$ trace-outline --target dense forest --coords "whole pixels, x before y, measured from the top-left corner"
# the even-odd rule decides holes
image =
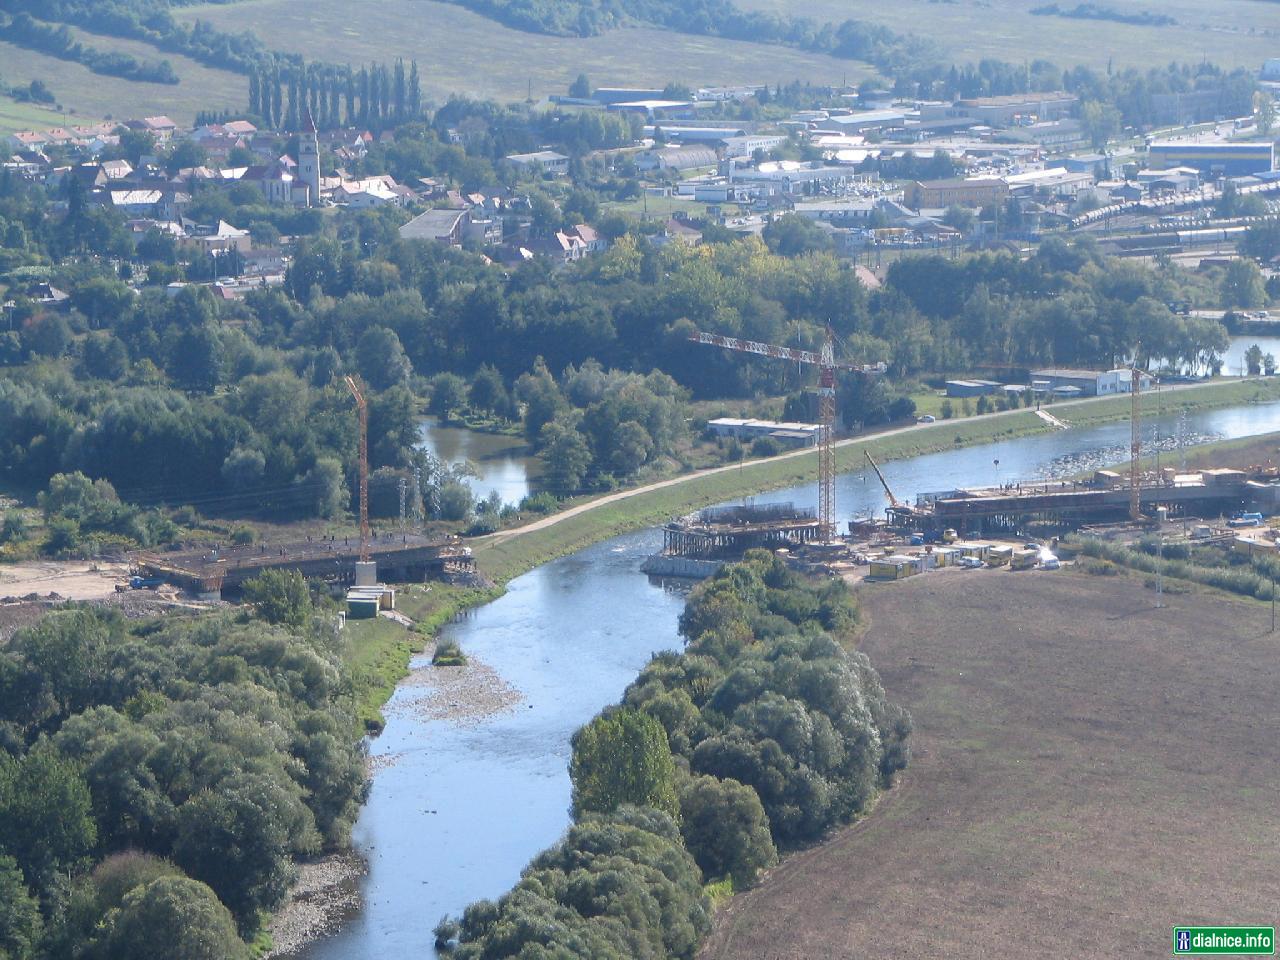
[[[859,613],[844,583],[805,579],[766,552],[756,550],[693,591],[680,622],[686,650],[657,655],[628,689],[622,702],[577,731],[571,764],[575,823],[564,840],[530,862],[516,888],[499,900],[473,903],[458,921],[446,919],[437,927],[437,942],[464,960],[553,955],[608,960],[627,958],[692,958],[711,925],[702,883],[719,883],[735,890],[747,889],[782,854],[813,841],[856,816],[908,761],[911,721],[907,712],[887,699],[875,670],[863,655],[841,647]]]
[[[237,960],[250,954],[241,937],[252,939],[265,913],[280,905],[294,876],[294,859],[344,847],[366,790],[364,762],[337,639],[328,620],[309,617],[306,603],[274,610],[292,622],[269,623],[243,614],[130,622],[103,608],[54,611],[0,648],[0,908],[0,955],[11,958],[162,958],[176,960]],[[288,584],[273,583],[267,593],[289,596]]]

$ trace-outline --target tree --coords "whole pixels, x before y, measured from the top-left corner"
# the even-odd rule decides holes
[[[85,338],[82,345],[82,365],[86,374],[94,379],[119,380],[128,372],[128,353],[123,343],[115,336],[106,332],[94,332]]]
[[[454,413],[465,406],[467,398],[467,385],[460,376],[450,373],[442,373],[432,378],[432,388],[429,411],[447,422]]]
[[[253,930],[260,911],[273,909],[282,904],[293,876],[292,838],[301,804],[280,785],[262,774],[236,774],[213,790],[202,792],[183,805],[179,812],[178,838],[174,848],[175,859],[190,875],[208,884],[235,917],[240,930]]]
[[[573,736],[570,774],[573,785],[573,807],[575,818],[588,812],[611,813],[624,804],[652,807],[674,816],[680,813],[675,787],[675,767],[665,730],[653,716],[625,707],[612,714],[598,716]]]
[[[470,386],[467,399],[473,411],[503,415],[509,410],[510,401],[504,381],[497,369],[490,365],[486,364],[481,366],[475,375]]]
[[[12,856],[0,855],[0,960],[28,960],[35,956],[42,928],[42,922],[37,901],[29,892],[17,863]]]
[[[1121,114],[1112,104],[1096,100],[1086,101],[1081,110],[1081,123],[1093,146],[1098,149],[1102,148],[1121,131]]]
[[[963,233],[967,233],[972,230],[975,220],[972,210],[955,205],[948,207],[943,217],[943,223]]]
[[[1227,308],[1235,307],[1254,308],[1264,305],[1267,301],[1265,286],[1261,272],[1257,264],[1251,260],[1239,258],[1229,262],[1222,284],[1222,305]]]
[[[546,481],[553,490],[563,493],[573,493],[579,489],[591,463],[591,452],[586,440],[578,428],[578,418],[573,415],[562,415],[544,426],[539,437]]]
[[[384,326],[374,326],[365,331],[358,340],[356,347],[356,364],[363,378],[376,390],[384,390],[407,382],[412,369],[410,362],[396,333]]]
[[[106,939],[105,960],[133,960],[144,956],[152,960],[246,960],[252,953],[239,937],[231,915],[207,885],[187,877],[171,876],[155,880],[128,893],[119,909],[109,916],[110,932]]]
[[[796,256],[808,252],[829,250],[831,246],[829,235],[813,221],[799,214],[789,213],[775,219],[766,224],[762,232],[762,238],[771,251],[782,256]]]
[[[732,779],[722,780],[708,776],[696,776],[683,780],[680,789],[681,832],[687,847],[707,878],[731,876],[735,890],[743,890],[753,885],[759,871],[777,863],[777,855],[763,808],[754,790]]]
[[[590,98],[592,92],[589,80],[585,73],[580,73],[576,79],[570,86],[568,91],[569,96],[573,98],[584,99]]]
[[[1253,344],[1246,351],[1244,356],[1246,364],[1247,373],[1252,376],[1258,375],[1262,372],[1263,358],[1263,352],[1258,344]]]
[[[249,490],[260,484],[264,474],[266,465],[265,455],[255,448],[238,446],[229,453],[221,466],[221,475],[231,488],[238,491]]]
[[[305,579],[298,570],[283,570],[267,569],[257,576],[245,582],[243,586],[244,598],[258,617],[272,624],[285,624],[295,627],[302,627],[312,614],[312,598]]]
[[[24,332],[24,343],[34,353],[44,357],[57,358],[65,354],[72,341],[72,332],[66,319],[59,314],[47,314],[35,321]]]
[[[92,817],[90,792],[78,768],[47,745],[33,750],[20,760],[0,757],[0,823],[5,824],[0,836],[0,851],[9,855],[18,863],[30,885],[41,891],[48,891],[57,874],[71,869],[89,853],[96,840],[96,828]]]
[[[1263,136],[1269,136],[1275,124],[1277,115],[1275,100],[1271,93],[1260,89],[1253,95],[1253,107],[1258,132]]]

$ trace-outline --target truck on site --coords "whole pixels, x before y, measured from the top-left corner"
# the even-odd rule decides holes
[[[1011,570],[1031,570],[1036,566],[1040,555],[1038,550],[1032,549],[1025,549],[1014,552],[1009,564]]]
[[[1255,511],[1253,512],[1242,512],[1238,513],[1229,520],[1227,526],[1234,528],[1238,528],[1255,526],[1263,524],[1263,517],[1261,513]]]
[[[160,577],[146,577],[138,575],[134,575],[129,578],[127,584],[117,584],[115,588],[117,592],[123,592],[129,590],[156,589],[164,584],[164,579]]]

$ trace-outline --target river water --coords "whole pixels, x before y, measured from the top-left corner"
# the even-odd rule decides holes
[[[506,594],[444,630],[474,659],[490,666],[524,697],[511,711],[471,726],[423,716],[414,701],[422,693],[410,683],[400,686],[386,708],[387,727],[370,749],[380,759],[371,795],[356,828],[354,840],[371,865],[363,884],[364,908],[337,934],[299,953],[308,960],[368,960],[433,956],[431,928],[444,913],[458,914],[473,899],[499,897],[514,885],[529,858],[557,840],[569,822],[568,743],[573,731],[618,697],[654,652],[678,646],[677,620],[684,601],[680,590],[651,582],[638,572],[642,559],[661,545],[660,533],[648,529],[615,538],[538,568],[512,581]],[[1129,424],[1116,424],[1040,435],[883,464],[883,473],[899,498],[957,487],[1070,475],[1127,456]],[[1239,437],[1280,430],[1280,402],[1189,415],[1185,433],[1200,440]],[[866,515],[884,508],[884,495],[875,479],[860,472],[839,477],[837,491],[838,516]],[[813,506],[816,494],[813,484],[757,498]],[[1151,419],[1145,431],[1148,440],[1174,435],[1175,421]]]

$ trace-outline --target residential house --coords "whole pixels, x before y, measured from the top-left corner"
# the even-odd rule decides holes
[[[604,237],[594,228],[585,224],[578,224],[565,231],[566,234],[577,239],[582,244],[584,254],[592,254],[602,252],[608,249],[608,240]]]

